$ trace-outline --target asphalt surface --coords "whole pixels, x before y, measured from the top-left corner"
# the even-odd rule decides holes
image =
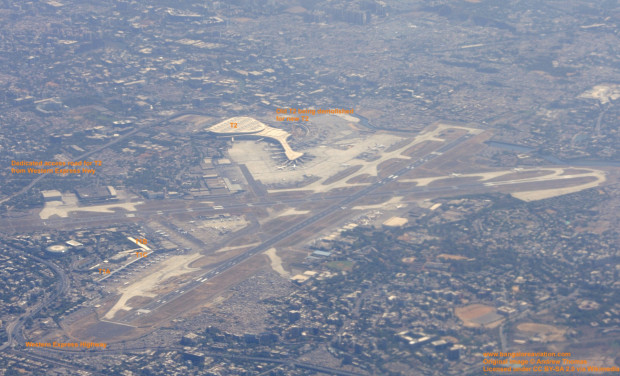
[[[107,215],[98,214],[90,218],[67,218],[48,220],[49,225],[74,225],[83,226],[93,222],[100,222],[110,220],[129,219],[133,220],[158,215],[168,215],[189,212],[204,214],[215,214],[228,212],[254,206],[272,206],[279,203],[294,204],[333,201],[332,205],[292,226],[243,253],[230,259],[201,275],[192,279],[188,284],[159,298],[158,300],[141,307],[140,312],[133,310],[120,320],[112,321],[124,324],[128,324],[177,299],[181,296],[259,253],[263,252],[308,227],[333,214],[350,209],[350,205],[366,196],[377,195],[395,195],[413,193],[454,192],[487,187],[482,183],[469,183],[452,186],[432,187],[414,186],[410,188],[379,192],[380,188],[397,180],[401,175],[426,163],[442,155],[473,136],[468,134],[453,141],[402,168],[393,174],[361,189],[349,195],[321,197],[316,195],[309,198],[302,198],[245,203],[232,201],[216,208],[208,205],[198,205],[191,208],[151,209],[141,209],[135,213],[136,218],[128,218],[124,213]],[[36,307],[28,311],[17,320],[7,326],[9,341],[1,347],[0,351],[25,342],[22,331],[24,323],[28,318],[33,316],[68,290],[69,284],[66,274],[54,264],[31,255],[26,255],[52,268],[59,281],[56,290]],[[299,368],[303,368],[331,374],[346,375],[360,375],[356,373],[333,369],[289,359],[277,359],[227,354],[210,354],[216,356],[283,364]],[[59,366],[67,366],[71,367],[70,363],[55,361],[52,357],[30,354],[33,358],[50,362]],[[264,195],[259,186],[252,181],[253,190],[259,197]],[[31,352],[20,350],[18,354],[23,355]],[[110,145],[106,145],[96,151],[101,150]]]
[[[149,314],[147,311],[152,311],[175,300],[184,294],[195,289],[195,288],[244,261],[257,254],[265,251],[294,234],[334,213],[343,210],[347,210],[349,205],[385,185],[396,180],[401,175],[439,156],[443,153],[455,147],[470,138],[471,134],[467,134],[443,146],[436,151],[431,153],[424,157],[415,161],[409,165],[402,168],[393,174],[370,185],[348,196],[337,203],[318,213],[294,225],[245,252],[230,259],[198,277],[194,277],[192,281],[180,288],[162,296],[159,300],[149,303],[138,310],[134,310],[129,313],[119,320],[109,322],[116,322],[124,324],[129,324],[137,319]]]

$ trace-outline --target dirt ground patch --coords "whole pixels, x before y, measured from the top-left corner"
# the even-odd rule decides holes
[[[400,205],[405,206],[405,204],[401,204],[402,198],[403,197],[395,196],[386,201],[374,204],[358,205],[355,206],[351,209],[360,210],[370,210],[375,209],[388,210],[392,210],[397,209]]]
[[[522,191],[510,193],[516,198],[526,201],[534,201],[581,191],[590,188],[596,187],[607,180],[606,179],[605,175],[601,173],[594,176],[590,176],[586,178],[571,178],[571,182],[572,186],[567,186],[570,184],[564,180],[564,185],[561,185],[556,182],[555,186],[544,189],[529,191]],[[556,186],[560,185],[560,187]]]
[[[474,304],[464,307],[456,308],[455,313],[461,320],[465,321],[469,321],[485,314],[495,311],[495,307],[479,304]]]
[[[566,168],[560,176],[565,175],[573,175],[586,174],[592,171],[585,169],[567,168]]]
[[[151,327],[157,325],[161,325],[174,318],[190,316],[199,312],[215,298],[224,293],[233,286],[249,278],[259,271],[269,266],[267,257],[252,257],[203,284],[195,289],[187,292],[171,302],[154,311],[146,317],[137,320],[135,325]]]
[[[241,249],[241,251],[243,251],[247,250],[252,247],[256,246],[260,244],[260,242],[252,242],[254,243],[245,244],[238,246],[229,246],[222,248],[218,249],[215,253],[222,253]]]
[[[517,326],[517,328],[520,332],[525,333],[529,335],[534,335],[540,338],[544,341],[565,341],[564,335],[566,331],[565,329],[561,329],[551,325],[534,323],[522,323]]]
[[[503,317],[496,313],[495,307],[482,304],[472,304],[468,306],[456,308],[455,313],[463,322],[466,327],[482,327],[493,328],[503,321]]]
[[[402,168],[403,164],[408,163],[408,160],[399,158],[392,158],[381,163],[377,166],[378,172],[378,177],[382,178],[394,173]]]
[[[113,323],[111,322],[97,321],[80,329],[78,338],[82,340],[88,340],[98,342],[105,342],[126,339],[130,338],[134,336],[139,336],[140,331],[130,326]]]
[[[172,319],[195,314],[211,303],[216,298],[222,295],[231,287],[247,279],[259,271],[264,269],[268,266],[266,257],[252,257],[228,271],[219,275],[193,290],[186,293],[178,298],[147,315],[139,317],[132,325],[126,325],[100,320],[103,314],[113,306],[116,299],[99,308],[97,314],[93,313],[75,322],[67,327],[67,335],[82,340],[103,341],[112,343],[125,340],[138,338],[166,324]],[[143,297],[133,297],[126,301],[127,306],[134,302],[140,303]],[[114,319],[119,319],[128,312],[121,309]],[[219,255],[226,258],[230,257],[230,253]]]
[[[127,307],[128,306],[133,307],[137,307],[145,305],[152,301],[153,299],[148,297],[140,296],[135,296],[131,298],[126,302]]]
[[[413,141],[412,139],[405,139],[400,141],[399,141],[390,146],[386,149],[385,150],[386,153],[388,153],[396,151],[405,147]]]
[[[173,119],[172,122],[182,122],[193,123],[199,125],[203,125],[207,124],[211,121],[214,120],[210,117],[199,115],[195,115],[189,114],[187,115],[183,115]]]
[[[287,229],[291,224],[291,219],[289,215],[284,217],[278,217],[275,219],[265,223],[261,225],[262,232],[270,234],[275,234],[283,231]],[[300,214],[295,215],[297,221],[303,221],[304,216]]]
[[[418,144],[413,145],[400,154],[406,156],[416,159],[422,157],[430,153],[436,149],[441,146],[441,142],[436,141],[432,141],[424,141]]]
[[[346,181],[346,184],[369,184],[374,182],[376,178],[369,174],[361,174],[363,175],[358,175]]]
[[[537,170],[535,171],[523,171],[511,173],[507,173],[503,175],[491,178],[486,180],[490,182],[501,181],[515,180],[522,179],[526,179],[544,176],[549,175],[554,172],[550,170]]]
[[[246,244],[242,246],[229,247],[226,251],[219,251],[214,254],[210,255],[204,256],[192,262],[189,266],[190,268],[203,269],[217,263],[222,262],[230,258],[242,253],[247,250],[253,246],[252,244]]]
[[[356,172],[363,167],[361,166],[363,165],[359,165],[355,166],[352,166],[342,171],[341,171],[330,177],[320,184],[327,185],[328,185],[336,182],[347,177],[348,176]]]
[[[276,248],[271,248],[265,252],[263,253],[269,258],[271,265],[272,269],[282,276],[284,277],[288,277],[291,275],[283,268],[282,264],[282,260],[277,253],[277,252]]]
[[[439,187],[452,186],[477,183],[479,181],[479,177],[445,177],[447,178],[437,179],[429,183],[427,186],[432,187]]]
[[[171,286],[171,278],[195,271],[196,269],[188,266],[201,257],[200,253],[191,255],[186,255],[172,256],[161,263],[156,270],[143,276],[142,278],[135,280],[130,284],[120,289],[121,297],[111,309],[106,314],[103,318],[110,319],[115,318],[116,313],[120,311],[126,311],[136,307],[128,306],[129,300],[135,297],[143,297],[152,298],[156,296],[154,292],[158,286]],[[134,299],[134,304],[138,301]]]

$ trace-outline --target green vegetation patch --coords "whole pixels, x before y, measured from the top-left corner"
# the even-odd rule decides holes
[[[351,271],[353,270],[354,262],[352,261],[333,261],[328,263],[327,262],[327,267],[333,270],[344,271]]]

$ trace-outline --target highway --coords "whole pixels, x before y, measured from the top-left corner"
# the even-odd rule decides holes
[[[443,153],[455,147],[470,138],[471,134],[467,134],[443,146],[438,150],[402,168],[395,173],[368,186],[348,196],[337,203],[318,213],[292,226],[278,234],[264,241],[259,245],[252,248],[247,251],[228,260],[198,277],[194,277],[192,281],[180,288],[164,295],[158,300],[147,304],[139,310],[135,310],[126,315],[121,320],[115,321],[124,324],[128,324],[156,309],[163,305],[171,302],[188,292],[193,290],[205,282],[230,269],[251,257],[267,250],[273,246],[305,228],[315,223],[336,212],[343,210],[347,210],[349,205],[383,186],[388,183],[395,181],[401,175],[439,156]]]
[[[86,371],[83,366],[74,364],[69,362],[70,361],[61,360],[57,357],[49,354],[44,354],[41,352],[36,353],[32,351],[14,349],[9,351],[11,353],[15,355],[20,357],[24,357],[32,359],[36,361],[55,365],[57,367],[66,368],[75,372],[72,374],[83,374],[87,371],[86,375],[107,375],[110,373],[105,373],[97,371],[90,369]]]
[[[10,242],[10,247],[19,251],[25,257],[33,259],[38,262],[42,263],[49,267],[58,278],[58,284],[55,291],[47,297],[42,300],[39,304],[34,307],[29,309],[22,315],[19,318],[7,325],[6,331],[7,331],[8,340],[0,348],[1,352],[9,347],[13,347],[18,344],[23,346],[25,343],[25,339],[23,336],[22,329],[24,324],[27,319],[35,316],[44,308],[52,302],[58,300],[59,297],[65,295],[70,286],[70,282],[65,272],[59,267],[47,260],[45,260],[33,255],[25,250],[20,246]]]
[[[292,367],[306,369],[320,372],[331,375],[354,376],[365,376],[361,373],[343,370],[296,360],[291,358],[281,357],[254,356],[241,354],[233,352],[209,351],[201,351],[207,357],[266,363],[272,363],[286,365]],[[67,367],[73,367],[69,362],[56,360],[48,354],[69,355],[73,354],[80,357],[89,356],[99,356],[103,354],[107,356],[114,354],[128,354],[134,352],[140,354],[148,350],[155,349],[151,347],[142,347],[126,348],[124,347],[119,349],[107,349],[103,351],[91,351],[64,349],[45,348],[44,350],[34,348],[29,351],[25,351],[15,352],[20,355],[30,357],[34,359],[48,361],[55,364]],[[179,346],[157,347],[157,351],[175,351],[182,352],[187,350],[183,347]]]

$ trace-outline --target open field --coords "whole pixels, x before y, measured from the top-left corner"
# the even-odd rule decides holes
[[[133,208],[137,215],[147,206],[172,213],[149,220],[150,227],[170,233],[168,240],[180,248],[193,249],[195,253],[172,256],[147,269],[123,286],[109,285],[110,294],[96,310],[96,314],[77,321],[67,328],[67,333],[84,333],[89,336],[111,336],[114,340],[140,336],[177,318],[200,314],[228,299],[230,288],[241,283],[260,271],[268,272],[284,282],[299,270],[299,264],[307,255],[309,241],[337,233],[336,229],[363,216],[365,223],[379,224],[394,216],[400,216],[415,205],[432,211],[442,206],[431,199],[466,194],[502,191],[524,200],[545,198],[601,185],[608,179],[608,171],[589,168],[554,167],[498,168],[475,165],[474,160],[483,143],[492,133],[477,129],[443,124],[429,126],[416,135],[396,135],[385,132],[360,132],[340,117],[327,116],[318,122],[328,128],[329,142],[308,145],[306,152],[313,157],[297,165],[279,165],[276,146],[260,141],[236,140],[229,151],[231,161],[245,164],[255,180],[272,186],[266,192],[206,201],[210,215],[198,218],[197,207],[184,203],[179,211],[178,204],[150,203]],[[492,307],[481,303],[455,309],[455,313],[467,327],[496,328],[505,319]],[[250,257],[228,268],[225,264],[297,225],[330,208],[338,209],[300,228],[292,235],[284,235]],[[440,260],[462,260],[464,256],[443,253],[436,257]],[[214,273],[208,280],[195,282],[203,273]],[[336,206],[342,199],[358,195],[355,200]],[[166,294],[174,297],[170,301],[155,305]],[[525,325],[521,330],[547,329]],[[451,148],[443,147],[458,139],[459,143]],[[370,185],[375,187],[369,195],[364,189]],[[110,210],[93,206],[84,209]],[[414,262],[415,258],[408,258],[402,262]],[[145,304],[155,308],[144,311]]]
[[[538,190],[524,191],[513,193],[513,196],[524,201],[533,201],[564,195],[599,186],[601,184],[606,181],[605,173],[601,171],[592,172],[592,173],[585,175],[594,177],[595,179],[590,182],[569,187],[557,188],[542,190]],[[584,175],[564,175],[568,177],[580,177]]]
[[[143,202],[117,202],[106,204],[87,206],[83,207],[78,205],[78,200],[75,194],[71,193],[67,193],[62,195],[62,201],[54,201],[46,202],[44,208],[40,211],[39,215],[41,219],[47,219],[56,216],[63,218],[69,217],[69,214],[73,212],[87,212],[110,213],[114,213],[118,209],[124,210],[130,212],[135,212],[137,205],[143,204]],[[126,199],[125,195],[121,196]]]
[[[518,331],[529,336],[535,336],[539,338],[544,342],[548,342],[563,341],[565,340],[564,334],[566,333],[566,329],[561,329],[551,325],[542,324],[534,323],[522,323],[517,326]]]
[[[463,322],[466,327],[477,327],[482,326],[490,328],[498,325],[504,320],[502,316],[498,315],[494,307],[481,304],[473,304],[463,307],[455,308],[455,313]]]
[[[357,165],[348,168],[342,171],[341,171],[330,177],[321,184],[325,185],[329,185],[347,177],[352,174],[359,170],[362,166],[361,165]]]
[[[116,314],[120,310],[129,310],[133,308],[127,305],[128,301],[136,297],[147,297],[152,298],[158,296],[152,292],[160,285],[167,283],[170,278],[189,273],[198,269],[188,267],[190,264],[201,257],[200,253],[186,256],[173,256],[161,263],[161,268],[154,272],[145,275],[140,279],[121,289],[120,291],[122,295],[115,305],[104,315],[103,319],[113,320]]]
[[[175,122],[179,122],[188,123],[197,126],[202,126],[210,124],[213,120],[213,118],[201,115],[194,115],[190,114],[188,115],[182,115],[170,121]]]
[[[588,169],[571,170],[572,174],[569,174],[566,168],[538,168],[534,169],[524,169],[519,172],[508,170],[467,174],[455,174],[431,177],[410,179],[400,179],[401,183],[414,183],[418,186],[433,186],[443,181],[447,185],[455,185],[467,183],[474,181],[483,182],[485,187],[493,187],[508,186],[508,191],[515,197],[527,201],[538,200],[567,194],[598,186],[606,181],[606,173],[600,170]],[[560,187],[554,186],[547,188],[531,190],[531,185],[526,188],[513,186],[529,183],[541,184],[547,182],[559,182]],[[580,180],[586,178],[587,182]]]
[[[268,256],[269,260],[270,260],[272,269],[282,276],[285,277],[289,277],[290,273],[284,270],[283,266],[282,265],[282,260],[277,254],[277,252],[275,248],[271,248],[265,252],[263,253]]]
[[[231,287],[249,278],[258,271],[267,267],[266,258],[254,258],[234,267],[234,272],[220,275],[195,289],[179,296],[176,300],[162,306],[148,315],[138,316],[136,320],[130,324],[119,323],[115,320],[108,320],[103,317],[106,312],[120,309],[115,297],[99,308],[96,314],[91,314],[73,323],[64,329],[68,336],[80,340],[94,340],[110,342],[115,342],[140,337],[164,325],[172,319],[189,316],[201,312],[203,308],[208,306]],[[142,293],[136,289],[142,286],[144,291],[150,291],[143,279],[141,284],[134,287],[133,293]],[[200,260],[190,266],[185,259],[181,266],[185,268],[191,268],[200,265]],[[164,288],[168,290],[179,284],[168,281],[171,286]],[[122,318],[122,314],[114,314],[115,317]],[[220,258],[211,258],[210,261],[216,260]],[[143,303],[146,300],[140,299]]]
[[[174,301],[164,305],[147,316],[139,317],[135,324],[139,326],[149,327],[155,323],[162,326],[172,319],[184,316],[190,316],[199,312],[214,299],[223,294],[232,287],[246,280],[259,271],[269,267],[265,257],[256,257],[238,265],[228,273],[224,273],[201,285],[195,289],[180,296]]]
[[[412,137],[396,136],[384,133],[364,134],[351,133],[346,144],[335,138],[330,144],[322,144],[307,150],[307,154],[314,156],[314,159],[294,169],[279,169],[265,145],[252,141],[236,141],[228,152],[235,162],[246,165],[255,178],[265,184],[278,184],[291,183],[292,187],[269,190],[270,192],[285,191],[303,191],[326,192],[339,188],[362,185],[372,177],[383,177],[398,169],[401,164],[411,161],[412,157],[408,155],[414,153],[413,147],[419,144],[429,145],[428,142],[445,143],[467,133],[475,135],[483,132],[478,129],[449,125],[439,123],[426,128],[423,132]],[[316,176],[319,180],[297,187],[293,186],[300,183],[309,176]],[[359,158],[363,155],[373,156],[365,161]],[[331,126],[343,126],[337,123]],[[344,177],[349,178],[343,182]]]

